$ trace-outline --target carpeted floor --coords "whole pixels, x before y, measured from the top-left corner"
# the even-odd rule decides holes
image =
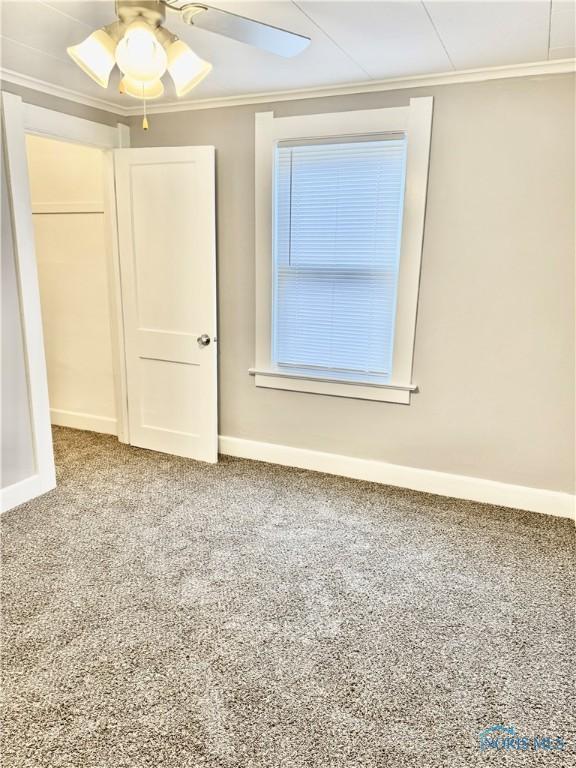
[[[6,696],[3,761],[5,768],[373,768],[508,765],[575,766],[573,590],[574,529],[570,521],[426,495],[304,471],[227,458],[213,467],[125,446],[111,437],[56,428],[58,489],[3,516],[4,679]],[[479,752],[478,732],[494,724],[514,725],[517,736],[562,736],[570,742],[563,751]]]

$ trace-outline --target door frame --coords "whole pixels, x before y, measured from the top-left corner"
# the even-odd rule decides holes
[[[25,138],[27,133],[100,148],[104,151],[106,253],[110,304],[113,365],[118,439],[122,442],[129,442],[126,378],[115,194],[113,150],[130,146],[130,131],[127,125],[119,123],[115,126],[105,125],[24,102],[20,96],[2,91],[2,117],[4,145],[4,158],[12,219],[16,270],[20,301],[24,352],[28,381],[36,474],[12,486],[2,489],[2,512],[55,488],[56,481],[40,299]]]

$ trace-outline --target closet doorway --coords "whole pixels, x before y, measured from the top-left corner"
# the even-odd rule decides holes
[[[102,149],[27,134],[26,145],[47,374],[51,424],[118,435],[118,407],[116,402],[120,392],[113,352],[110,288],[112,283],[109,273],[104,185],[105,181],[105,157]]]
[[[16,480],[0,486],[0,506],[3,512],[56,487],[51,424],[115,434],[122,443],[215,463],[218,455],[217,404],[215,194],[215,156],[214,147],[163,147],[130,149],[127,125],[108,126],[24,103],[18,95],[2,93],[3,174],[10,227],[2,225],[14,260],[9,338],[20,335],[19,362],[28,392],[14,390],[23,411],[12,431],[2,428],[2,443],[14,454],[14,445],[26,446],[26,455],[10,475]],[[9,401],[7,411],[17,404]]]
[[[56,484],[50,411],[74,411],[78,404],[70,408],[49,400],[38,265],[35,244],[36,219],[41,210],[45,212],[57,209],[62,200],[42,191],[42,185],[35,182],[34,203],[38,205],[33,215],[27,146],[29,137],[50,139],[70,145],[96,149],[100,154],[104,167],[103,200],[105,228],[105,256],[113,284],[109,293],[113,364],[115,368],[115,385],[125,392],[122,317],[117,241],[116,202],[114,189],[113,151],[130,145],[129,127],[122,124],[110,125],[94,122],[27,103],[19,96],[3,91],[1,100],[3,203],[2,218],[3,257],[2,410],[11,417],[1,421],[2,465],[0,488],[0,510],[7,511],[54,488]],[[116,424],[119,440],[127,441],[127,434],[123,432],[127,419],[126,397],[117,395],[115,405]],[[59,186],[61,169],[52,167],[43,186]],[[45,223],[42,239],[54,244],[57,239]],[[40,244],[41,262],[49,251]],[[50,352],[57,349],[50,339]],[[75,200],[63,198],[72,205]]]

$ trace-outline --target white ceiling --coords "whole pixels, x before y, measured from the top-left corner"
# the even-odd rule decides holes
[[[189,101],[369,82],[390,78],[575,57],[575,21],[573,0],[427,0],[372,1],[314,0],[236,0],[232,2],[211,1],[213,5],[312,37],[312,43],[302,55],[287,60],[179,22],[178,13],[168,11],[165,25],[190,44],[199,55],[215,64],[211,75],[184,99]],[[135,105],[129,97],[117,94],[115,78],[106,92],[93,82],[68,58],[65,47],[83,40],[94,28],[110,23],[115,17],[113,0],[2,0],[2,69],[124,107]],[[175,94],[168,83],[163,101],[175,101]]]

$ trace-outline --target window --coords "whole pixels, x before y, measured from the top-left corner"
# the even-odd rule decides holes
[[[272,362],[280,367],[364,381],[386,379],[391,371],[394,323],[404,189],[405,137],[339,140],[298,145],[281,143],[276,149],[275,178],[275,198],[273,329]]]
[[[431,119],[431,99],[413,99],[410,107],[275,119],[272,113],[257,114],[257,268],[257,360],[253,372],[257,386],[409,403],[414,386],[411,377]]]

